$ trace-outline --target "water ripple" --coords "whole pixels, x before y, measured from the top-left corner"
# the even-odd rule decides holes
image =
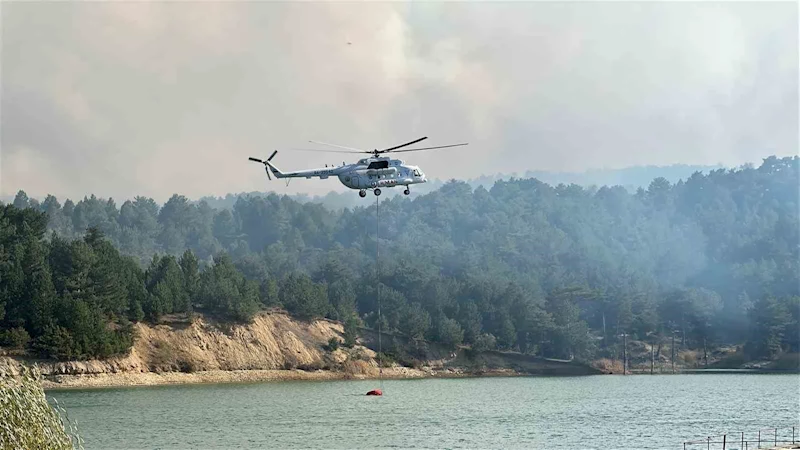
[[[86,449],[281,448],[420,448],[680,449],[683,441],[726,432],[748,431],[798,422],[800,412],[797,375],[714,374],[710,375],[599,376],[575,378],[510,378],[402,380],[385,380],[384,397],[367,397],[362,394],[375,386],[372,381],[297,382],[52,391],[47,394],[57,399],[79,423]]]

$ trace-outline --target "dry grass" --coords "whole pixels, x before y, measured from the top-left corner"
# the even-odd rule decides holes
[[[687,367],[695,367],[703,360],[703,355],[701,351],[689,350],[685,350],[679,353],[678,360],[680,361],[682,360],[683,364]]]
[[[601,371],[606,374],[611,373],[615,374],[619,374],[623,373],[623,366],[622,361],[618,360],[612,360],[605,358],[596,360],[591,363],[591,366]]]
[[[43,390],[41,373],[35,368],[23,367],[18,374],[14,375],[5,370],[0,370],[0,449],[65,449],[82,448],[82,440],[78,434],[75,424],[67,419],[62,419],[61,413],[66,417],[66,411],[57,404],[53,407],[48,403]],[[69,425],[69,430],[65,429],[64,422]]]
[[[343,373],[350,375],[357,375],[368,376],[373,375],[378,372],[374,367],[367,362],[362,360],[351,360],[344,361],[343,368]]]

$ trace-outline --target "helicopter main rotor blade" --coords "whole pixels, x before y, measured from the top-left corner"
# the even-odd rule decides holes
[[[413,149],[399,150],[393,153],[403,152],[407,152],[418,151],[427,150],[438,149],[469,145],[467,144],[469,143],[463,143],[459,144],[456,144],[440,146],[429,147]]]
[[[340,145],[327,143],[316,141],[311,140],[310,143],[314,143],[329,146],[348,150],[352,150],[361,153],[369,153],[371,152],[360,149],[343,146]]]
[[[295,148],[291,148],[291,150],[300,151],[316,152],[335,153],[346,153],[350,154],[357,153],[370,153],[372,152],[360,151],[351,151],[335,150],[315,149]]]
[[[403,144],[393,147],[381,150],[377,150],[378,153],[389,152],[393,150],[408,146],[414,144],[423,140],[427,139],[427,137],[423,137],[416,140]]]

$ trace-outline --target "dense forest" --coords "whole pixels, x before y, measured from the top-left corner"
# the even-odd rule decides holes
[[[668,166],[638,166],[619,169],[599,169],[573,173],[565,172],[535,171],[526,171],[521,178],[535,178],[550,185],[567,184],[577,184],[585,187],[609,185],[621,186],[629,190],[635,190],[641,187],[647,187],[652,180],[660,177],[674,183],[689,176],[694,172],[720,169],[722,166],[695,166],[677,164]],[[301,203],[310,202],[324,204],[327,209],[336,210],[344,208],[353,208],[363,204],[364,200],[352,194],[348,189],[343,192],[330,191],[324,196],[311,196],[307,194],[295,194],[288,197]],[[223,197],[207,196],[200,198],[198,202],[205,202],[214,209],[233,208],[239,197],[264,194],[257,192],[230,194]],[[518,174],[485,175],[463,181],[474,189],[482,186],[488,189],[498,181],[508,181],[512,178],[520,178]],[[442,187],[447,182],[434,178],[424,184],[413,186],[414,194],[427,194]],[[402,194],[402,190],[389,189],[383,192],[384,198]],[[332,179],[328,183],[339,184],[338,180]]]
[[[240,196],[231,208],[218,208],[174,194],[163,206],[141,196],[117,206],[116,201],[92,196],[75,202],[50,196],[40,203],[20,191],[12,204],[0,206],[0,345],[22,347],[56,358],[102,357],[126,351],[133,339],[131,321],[155,322],[167,314],[201,311],[229,321],[247,321],[261,308],[280,306],[301,319],[327,316],[345,322],[350,344],[357,326],[376,327],[379,291],[384,330],[445,344],[512,350],[555,358],[591,359],[607,353],[621,333],[651,343],[677,335],[685,349],[741,343],[750,358],[765,359],[800,350],[800,222],[800,157],[769,157],[760,166],[696,173],[675,183],[661,177],[632,193],[620,186],[588,187],[560,184],[553,186],[534,178],[498,181],[488,189],[453,180],[425,195],[393,197],[380,201],[380,223],[376,230],[376,205],[371,197],[361,206],[332,211],[319,204],[273,194]],[[375,268],[377,230],[381,263]]]

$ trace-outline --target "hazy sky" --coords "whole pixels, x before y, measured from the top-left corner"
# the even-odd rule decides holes
[[[359,156],[292,152],[290,147],[314,147],[310,139],[363,148],[386,147],[427,135],[429,145],[469,142],[469,147],[403,155],[433,178],[468,178],[484,174],[531,170],[567,170],[671,163],[736,165],[772,154],[785,155],[798,153],[798,3],[622,2],[595,3],[559,2],[370,3],[162,2],[2,3],[2,71],[0,96],[0,195],[10,195],[23,188],[33,197],[53,192],[61,199],[92,193],[121,200],[144,194],[162,201],[175,192],[192,197],[256,190],[317,193],[344,189],[337,180],[294,180],[286,190],[282,181],[268,182],[261,166],[247,161],[248,156],[266,157],[275,149],[283,149],[273,162],[288,170],[353,160]]]

